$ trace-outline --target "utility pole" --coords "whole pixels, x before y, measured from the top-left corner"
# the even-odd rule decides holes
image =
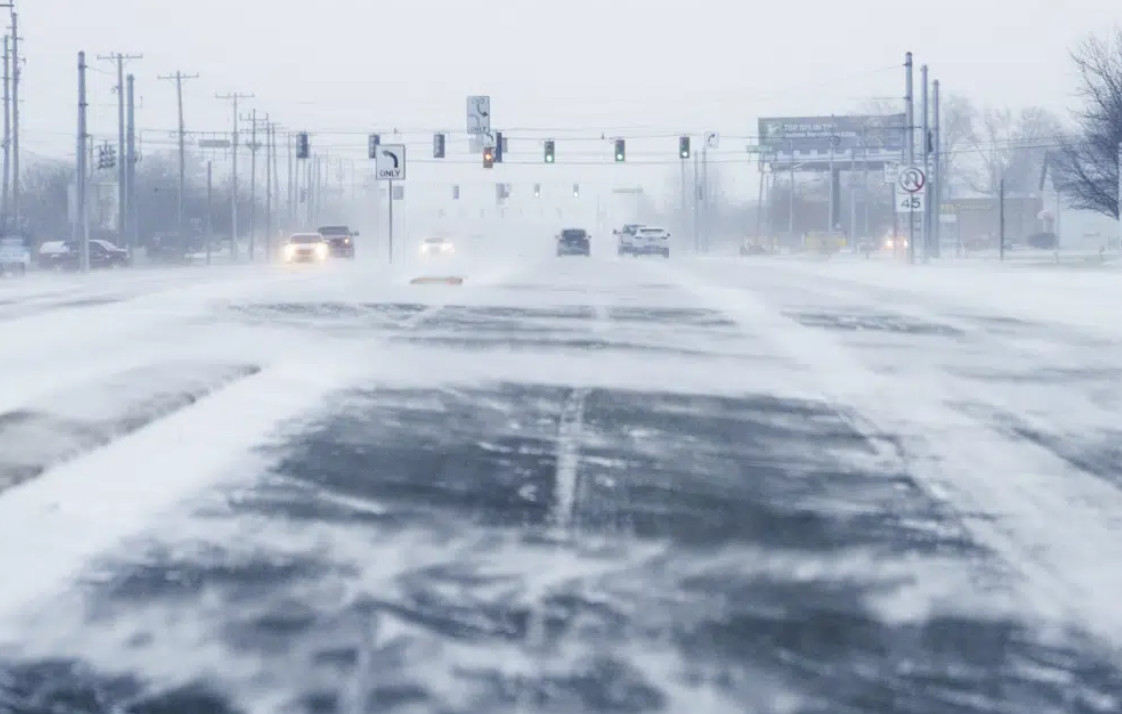
[[[273,169],[274,209],[276,224],[279,229],[281,223],[279,215],[281,202],[280,199],[280,177],[278,165],[278,160],[277,131],[282,128],[279,124],[274,123],[272,129],[272,147]]]
[[[313,156],[304,162],[304,189],[305,215],[304,217],[305,225],[310,225],[313,221],[313,215],[312,210],[314,186],[312,181],[313,175],[313,164],[317,161],[317,157]]]
[[[237,260],[237,247],[238,227],[237,223],[238,213],[238,191],[237,168],[238,133],[238,104],[240,99],[254,98],[254,94],[241,94],[237,92],[223,95],[215,94],[216,98],[223,100],[231,100],[233,105],[233,121],[231,143],[232,171],[231,182],[231,235],[230,240],[231,260]]]
[[[137,159],[136,154],[135,123],[134,76],[130,73],[126,79],[127,116],[126,137],[126,155],[124,159],[126,166],[126,180],[125,184],[127,200],[126,206],[127,246],[130,258],[134,258],[137,245],[138,231],[138,204],[135,191],[135,172]]]
[[[851,146],[850,167],[849,175],[850,217],[849,223],[850,227],[848,242],[849,245],[856,245],[857,225],[857,179],[856,164],[857,146]]]
[[[835,148],[834,143],[835,135],[831,135],[830,147],[829,151],[828,178],[827,184],[828,192],[828,200],[827,233],[833,233],[835,226],[835,214],[837,210],[835,195]]]
[[[759,181],[757,205],[756,229],[755,234],[757,239],[762,239],[762,232],[764,207],[764,187],[765,183],[764,164],[761,154],[757,154],[758,164]]]
[[[999,182],[999,259],[1004,262],[1005,246],[1005,180],[1003,175]]]
[[[865,240],[870,240],[870,197],[868,169],[869,160],[868,149],[868,144],[863,140],[862,144],[863,154],[862,189],[863,217],[863,236]]]
[[[86,204],[87,180],[88,176],[86,140],[87,136],[86,63],[85,52],[78,52],[78,119],[76,149],[76,188],[74,226],[74,237],[80,245],[80,267],[83,272],[89,271],[89,233],[88,210]]]
[[[693,253],[697,254],[701,252],[701,187],[699,182],[701,173],[700,168],[701,155],[693,151]],[[392,195],[389,199],[393,199]]]
[[[99,60],[115,62],[117,69],[117,82],[116,89],[118,96],[118,162],[117,166],[118,174],[118,232],[122,243],[126,241],[127,227],[127,212],[128,204],[127,189],[126,162],[124,158],[126,154],[126,135],[124,64],[127,60],[142,59],[144,55],[126,55],[119,52],[112,54],[98,57]]]
[[[186,136],[183,106],[183,81],[198,78],[199,74],[185,75],[179,70],[173,75],[159,75],[158,80],[174,80],[176,84],[178,120],[178,153],[179,165],[177,207],[177,229],[180,241],[184,241],[185,227],[185,137]]]
[[[913,167],[915,162],[914,153],[914,136],[915,132],[914,113],[913,70],[912,52],[907,52],[905,60],[906,80],[905,109],[905,122],[906,126],[905,137],[905,168]],[[915,257],[914,224],[914,215],[909,211],[908,218],[908,258],[910,263],[914,263]]]
[[[933,256],[937,258],[941,257],[941,225],[940,221],[941,213],[942,185],[942,157],[940,111],[940,81],[936,78],[933,83],[932,109],[933,153],[931,190],[929,190],[929,199],[933,205],[932,232],[932,238],[930,244]]]
[[[681,179],[681,200],[680,223],[683,233],[686,229],[687,223],[687,191],[687,184],[686,157],[680,157]]]
[[[914,166],[914,133],[915,129],[914,122],[913,79],[913,61],[911,52],[907,52],[905,58],[905,82],[906,86],[905,97],[905,122],[906,126],[905,135],[905,157],[906,167]]]
[[[212,161],[208,159],[207,164],[206,195],[206,215],[205,219],[206,243],[206,260],[208,267],[211,263],[211,255],[213,239],[213,234],[212,215],[213,211],[212,204]]]
[[[789,161],[789,177],[790,189],[789,193],[788,238],[789,241],[793,241],[795,220],[795,192],[796,188],[795,179],[794,144],[793,139],[789,143],[791,154]]]
[[[3,39],[3,49],[4,53],[3,64],[3,113],[3,163],[2,196],[0,200],[0,228],[7,229],[8,223],[10,192],[10,177],[11,173],[10,158],[11,136],[11,103],[10,88],[11,84],[10,69],[10,37],[6,34]]]
[[[266,262],[272,262],[272,223],[273,201],[273,147],[272,143],[273,127],[269,120],[269,116],[267,113],[265,126],[266,134],[265,148],[266,152],[266,179],[265,236]]]
[[[11,110],[12,114],[11,145],[11,213],[14,227],[20,230],[20,155],[19,90],[21,75],[21,59],[19,49],[20,38],[18,26],[18,15],[14,10],[11,14],[11,50],[12,54],[11,79]]]
[[[296,186],[294,168],[293,143],[293,138],[291,132],[286,132],[287,169],[286,180],[287,187],[286,216],[287,229],[294,230],[296,221],[297,210],[296,205]]]
[[[708,184],[708,134],[706,134],[706,140],[701,153],[701,175],[698,186],[698,195],[701,218],[701,228],[698,239],[700,252],[705,252],[708,239],[709,227]]]
[[[929,90],[928,67],[925,63],[921,68],[921,124],[922,160],[925,182],[930,175],[929,128]],[[923,258],[924,262],[929,261],[931,250],[931,200],[933,192],[931,187],[927,185],[922,218],[922,234],[924,251]]]
[[[257,110],[253,109],[250,114],[242,119],[250,122],[250,180],[249,255],[251,263],[256,257],[255,244],[256,228],[256,193],[257,163],[256,158],[258,149],[257,134],[258,121],[257,116]]]

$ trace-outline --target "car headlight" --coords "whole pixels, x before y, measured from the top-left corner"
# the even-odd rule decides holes
[[[323,259],[327,257],[328,253],[328,248],[326,244],[318,244],[316,247],[316,253],[319,258]]]
[[[286,259],[290,259],[294,256],[295,250],[295,246],[291,244],[286,244],[283,250],[283,254]]]

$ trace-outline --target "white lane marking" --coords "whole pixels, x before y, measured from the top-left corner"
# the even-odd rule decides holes
[[[579,482],[579,475],[581,440],[583,429],[583,413],[589,390],[584,388],[573,390],[566,401],[560,416],[559,430],[557,443],[554,510],[552,517],[554,524],[562,528],[569,528],[573,520]]]

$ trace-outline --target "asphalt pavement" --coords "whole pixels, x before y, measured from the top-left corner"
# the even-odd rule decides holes
[[[360,264],[303,270],[231,269],[220,279],[128,282],[0,293],[0,327],[8,326],[0,412],[0,713],[473,712],[1081,713],[1122,711],[1122,610],[1114,606],[1122,579],[1122,470],[1114,415],[1122,400],[1119,335],[874,281],[848,267],[752,259],[569,259],[421,267],[390,275]],[[466,274],[463,286],[408,285],[410,274]]]

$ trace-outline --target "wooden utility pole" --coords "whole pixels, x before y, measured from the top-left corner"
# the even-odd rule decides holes
[[[116,89],[118,96],[118,161],[117,165],[118,177],[118,232],[120,240],[123,244],[127,239],[127,209],[128,211],[126,152],[126,93],[124,73],[124,65],[127,60],[142,59],[143,55],[128,55],[117,52],[109,55],[98,56],[98,60],[115,62],[117,70],[117,82]]]
[[[185,143],[186,136],[183,105],[183,81],[198,78],[198,74],[187,75],[178,70],[174,75],[159,75],[158,80],[171,80],[176,83],[178,118],[178,155],[179,162],[177,216],[177,229],[180,241],[185,240]]]

